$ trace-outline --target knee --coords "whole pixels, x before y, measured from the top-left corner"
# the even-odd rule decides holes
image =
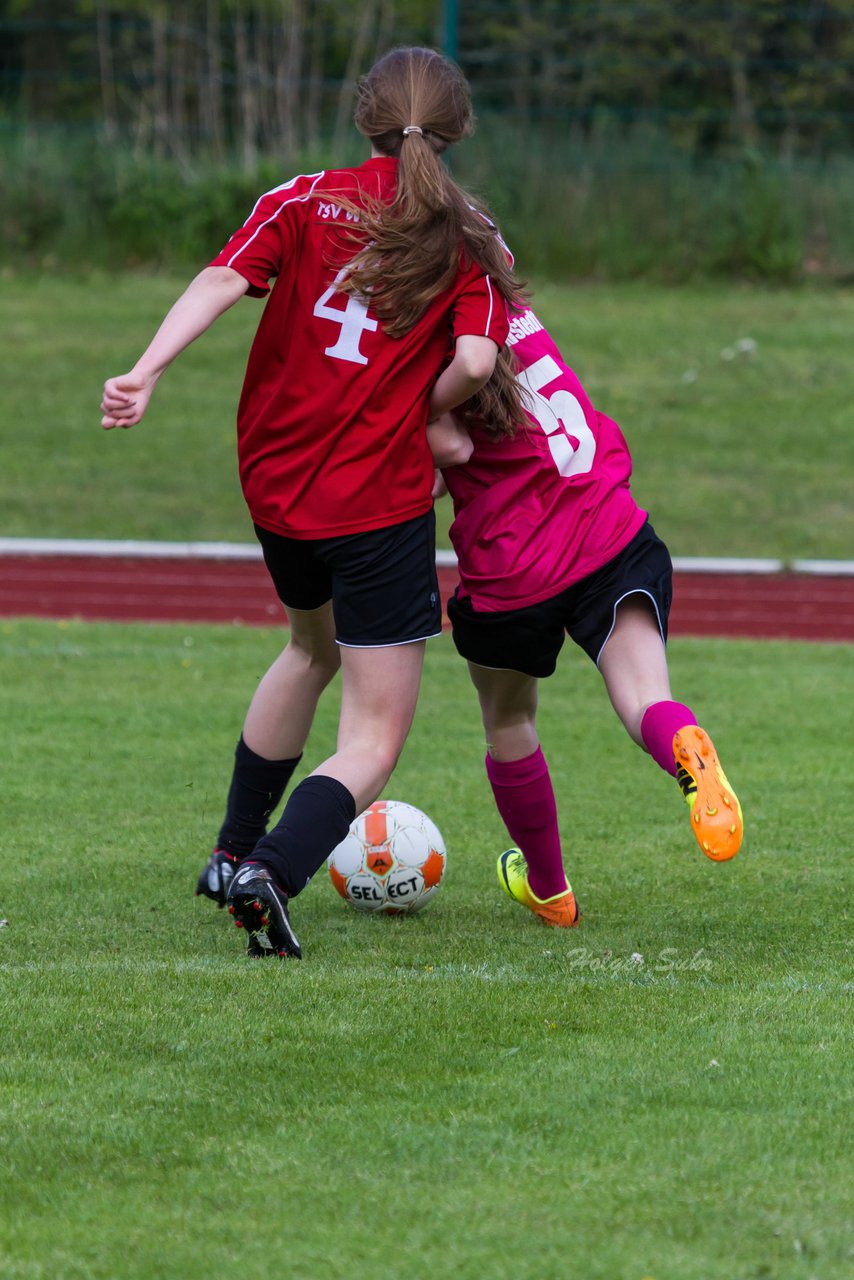
[[[332,641],[310,645],[297,640],[292,639],[285,652],[293,663],[298,666],[305,678],[324,686],[329,683],[339,670],[341,664],[339,647]]]
[[[339,751],[347,755],[356,768],[366,787],[375,792],[374,798],[379,794],[396,768],[403,749],[405,740],[383,733],[364,732],[350,733],[339,739]]]
[[[528,733],[535,732],[536,720],[536,710],[528,706],[486,705],[481,703],[482,722],[487,738],[491,739],[494,735],[509,732],[521,732]]]
[[[377,775],[382,775],[382,780],[379,784],[380,789],[388,781],[395,769],[401,756],[404,744],[395,741],[379,744],[373,754],[374,762]]]

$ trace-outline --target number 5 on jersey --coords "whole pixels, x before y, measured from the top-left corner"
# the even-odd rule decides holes
[[[596,447],[596,440],[585,419],[583,410],[577,398],[566,389],[559,389],[546,398],[540,390],[560,376],[560,368],[550,355],[546,355],[518,374],[517,378],[523,389],[523,403],[528,412],[535,418],[547,437],[553,460],[560,474],[565,477],[587,473],[592,469]],[[570,442],[569,435],[578,440],[577,448]]]
[[[368,314],[368,307],[357,297],[336,291],[334,283],[316,301],[313,312],[314,316],[331,321],[340,326],[339,336],[334,344],[325,348],[325,354],[331,357],[363,365],[369,361],[359,348],[361,336],[364,331],[376,331],[379,322]],[[336,285],[346,273],[343,269],[336,278]],[[337,300],[338,306],[329,305],[332,300]]]

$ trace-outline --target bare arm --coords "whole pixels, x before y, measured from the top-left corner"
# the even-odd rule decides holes
[[[245,293],[249,286],[245,278],[229,267],[209,267],[200,272],[172,307],[146,350],[130,372],[110,379],[105,383],[101,405],[103,429],[129,428],[139,422],[143,416],[157,380],[174,359]]]
[[[474,449],[474,445],[468,432],[451,413],[446,413],[427,424],[427,438],[436,468],[432,493],[434,500],[438,500],[448,492],[441,469],[461,465],[468,461]]]
[[[451,413],[446,413],[428,423],[427,428],[427,439],[432,453],[435,466],[440,469],[463,464],[470,459],[474,446],[468,432]]]
[[[461,335],[456,342],[453,359],[434,384],[428,403],[428,419],[432,421],[466,401],[479,390],[489,380],[495,367],[499,349],[491,338],[474,335]]]

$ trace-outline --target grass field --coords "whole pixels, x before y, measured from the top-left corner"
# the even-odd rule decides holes
[[[282,1275],[297,1280],[565,1280],[842,1280],[854,1266],[850,1130],[852,1107],[850,822],[844,742],[852,689],[850,648],[677,640],[670,650],[675,693],[691,702],[712,732],[746,809],[746,847],[732,865],[712,865],[697,853],[676,787],[624,738],[590,663],[571,651],[544,692],[540,727],[560,797],[562,830],[585,919],[571,935],[547,930],[500,895],[492,864],[505,839],[483,776],[475,702],[447,637],[431,645],[415,731],[387,793],[419,805],[438,820],[449,848],[449,875],[437,899],[419,918],[375,920],[348,911],[322,873],[293,909],[306,957],[302,963],[249,962],[226,918],[191,890],[220,818],[232,746],[248,696],[281,640],[273,631],[15,622],[0,626],[0,674],[11,732],[4,743],[4,862],[0,938],[0,1098],[0,1274],[6,1280],[192,1280]],[[307,754],[313,762],[332,746],[335,694],[323,705]]]
[[[634,492],[675,555],[746,555],[791,558],[851,558],[854,532],[849,486],[854,460],[850,405],[854,399],[854,366],[850,358],[854,290],[767,289],[708,285],[669,289],[646,285],[547,287],[535,290],[535,303],[598,406],[622,424],[635,458]],[[131,365],[185,282],[177,278],[127,274],[80,278],[7,276],[0,291],[0,314],[9,374],[0,382],[1,532],[7,535],[252,540],[236,476],[233,423],[245,358],[259,311],[252,301],[242,302],[172,368],[159,387],[146,423],[129,433],[100,431],[97,407],[104,378]],[[447,526],[451,513],[446,499],[439,518]],[[737,346],[747,338],[757,345],[752,353]]]

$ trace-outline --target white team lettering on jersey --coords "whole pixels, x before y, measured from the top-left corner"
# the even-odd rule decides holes
[[[333,202],[317,200],[317,216],[324,220],[333,220],[344,216],[348,222],[359,222],[359,214],[348,209],[346,210]]]
[[[509,333],[506,345],[512,346],[525,337],[540,331],[545,328],[529,308],[522,315],[513,315],[509,322]]]

